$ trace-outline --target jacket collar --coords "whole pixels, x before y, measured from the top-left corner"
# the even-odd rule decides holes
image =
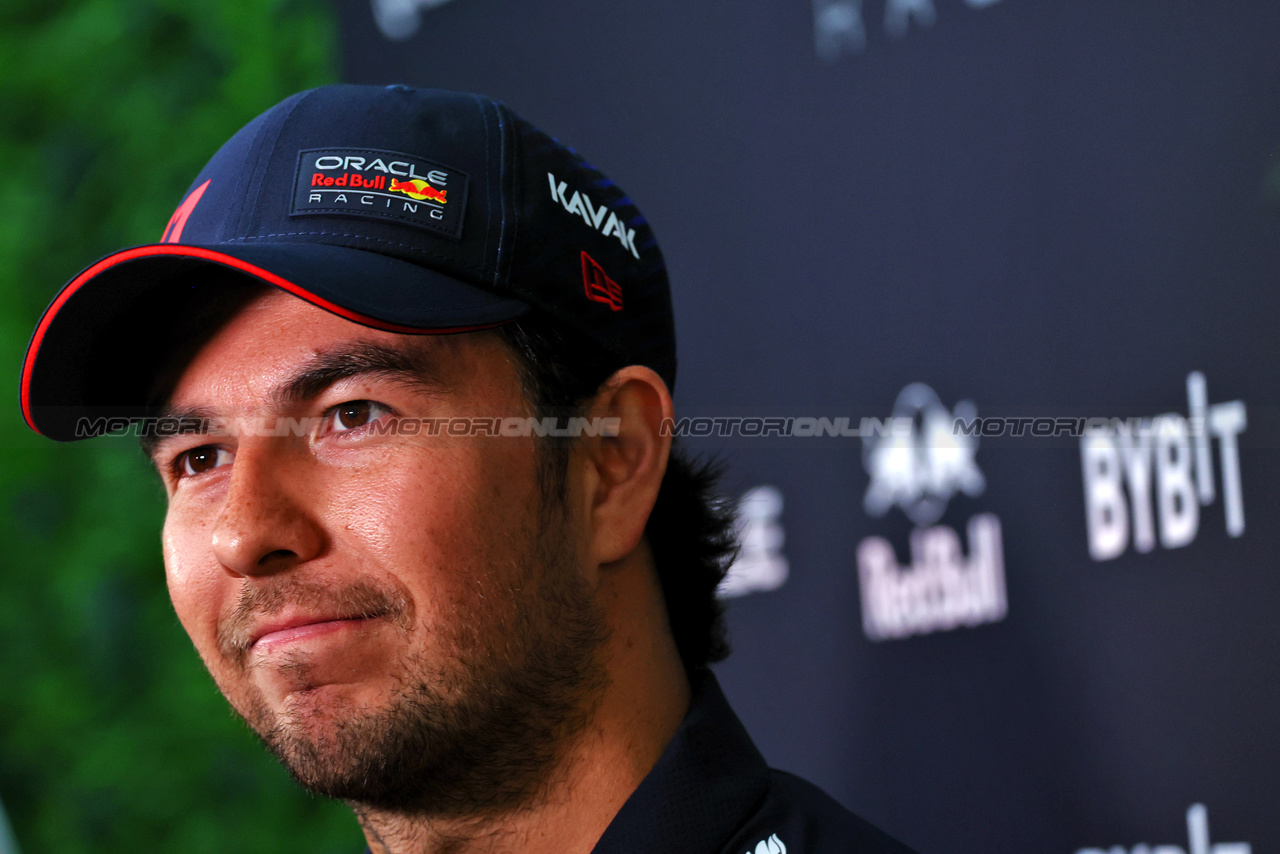
[[[611,822],[593,850],[593,854],[633,854],[639,850],[667,854],[705,854],[721,850],[764,796],[770,779],[767,765],[728,703],[713,674],[704,670],[691,674],[693,693],[690,708],[683,722],[661,757]]]

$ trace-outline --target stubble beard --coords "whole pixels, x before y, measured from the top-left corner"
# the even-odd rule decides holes
[[[475,818],[527,805],[547,782],[574,736],[586,728],[608,683],[601,654],[608,634],[603,614],[573,562],[561,513],[544,507],[515,576],[528,582],[513,589],[485,591],[504,605],[497,613],[454,614],[449,645],[457,656],[446,668],[418,656],[404,662],[398,691],[379,709],[311,705],[305,691],[280,714],[273,713],[257,688],[242,693],[232,705],[299,784],[319,795],[349,801],[353,806],[431,818]],[[306,661],[301,659],[283,663],[305,679]],[[391,620],[404,616],[392,610]]]

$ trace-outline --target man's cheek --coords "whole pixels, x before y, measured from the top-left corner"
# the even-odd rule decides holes
[[[216,650],[217,616],[221,598],[216,579],[212,573],[200,571],[192,544],[166,523],[161,539],[168,591],[177,617],[203,659],[209,664],[211,656]]]
[[[463,501],[463,491],[449,486],[450,478],[432,477],[403,483],[398,479],[384,482],[382,489],[360,495],[358,501],[345,501],[330,505],[330,519],[342,525],[330,524],[339,538],[356,540],[350,546],[367,552],[377,560],[393,567],[410,555],[425,556],[445,545],[446,541],[460,537],[462,531],[471,526],[468,503]]]
[[[219,667],[217,647],[217,629],[216,616],[200,606],[198,598],[188,595],[179,588],[176,593],[171,579],[170,588],[171,600],[177,617],[207,668],[216,676],[215,670]]]

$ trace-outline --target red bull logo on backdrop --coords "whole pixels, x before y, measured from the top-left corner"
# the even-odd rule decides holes
[[[973,403],[961,400],[951,413],[930,387],[916,382],[903,389],[895,402],[892,421],[909,427],[864,438],[864,465],[871,478],[863,503],[868,516],[882,517],[897,505],[916,526],[909,536],[909,564],[900,565],[894,546],[882,536],[864,538],[857,549],[864,632],[871,640],[885,640],[999,621],[1007,614],[1001,526],[994,513],[973,515],[966,526],[968,554],[956,529],[937,523],[956,492],[976,497],[985,490],[985,480],[975,461],[978,438],[952,430],[955,420],[977,417]]]

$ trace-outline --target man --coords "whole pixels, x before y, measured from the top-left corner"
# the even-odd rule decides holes
[[[32,338],[22,377],[23,412],[31,427],[68,440],[134,421],[169,495],[162,547],[175,612],[226,698],[304,787],[351,804],[374,852],[791,852],[906,851],[805,782],[767,769],[704,666],[725,652],[715,591],[731,547],[727,517],[711,497],[711,477],[670,453],[675,344],[665,267],[649,227],[622,192],[580,158],[497,103],[475,96],[414,89],[334,86],[295,95],[249,124],[216,154],[177,209],[159,244],[109,255],[72,281],[49,308]]]

